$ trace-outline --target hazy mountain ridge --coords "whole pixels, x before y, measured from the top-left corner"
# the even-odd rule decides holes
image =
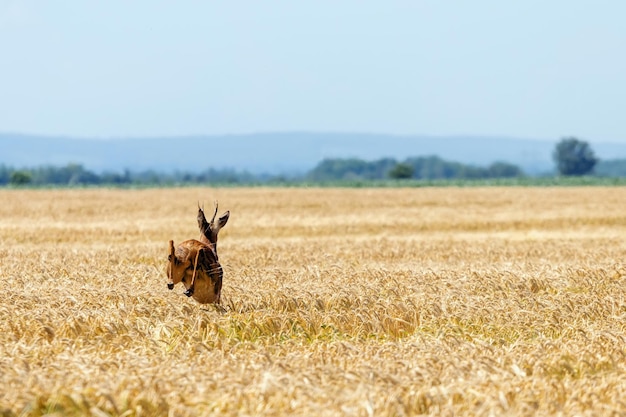
[[[324,158],[356,158],[372,160],[388,157],[400,159],[415,156],[437,155],[445,159],[474,165],[485,166],[495,161],[504,161],[518,165],[530,175],[553,170],[552,152],[557,141],[487,137],[453,136],[448,137],[404,136],[377,134],[339,133],[314,133],[294,132],[161,138],[103,139],[51,137],[15,134],[0,134],[0,164],[16,167],[31,167],[43,165],[64,165],[71,162],[83,164],[85,168],[100,172],[129,170],[134,171],[148,170],[165,171],[200,171],[209,168],[221,169],[228,168],[255,173],[301,173],[311,169]],[[626,158],[626,144],[589,142],[597,155],[603,159]]]

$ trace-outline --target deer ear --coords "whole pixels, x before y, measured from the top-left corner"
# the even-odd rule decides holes
[[[225,226],[228,221],[230,214],[229,210],[228,212],[227,210],[218,220],[218,229],[220,229]]]

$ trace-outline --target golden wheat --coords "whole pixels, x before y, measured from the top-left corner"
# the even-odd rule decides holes
[[[58,414],[106,416],[285,415],[355,416],[392,415],[626,415],[626,191],[621,188],[236,189],[186,188],[153,190],[0,190],[1,283],[0,320],[0,414],[5,416]],[[233,214],[220,239],[220,259],[224,267],[223,307],[203,306],[184,296],[181,287],[168,292],[164,273],[168,241],[199,237],[195,217],[197,200],[211,204],[214,199]]]

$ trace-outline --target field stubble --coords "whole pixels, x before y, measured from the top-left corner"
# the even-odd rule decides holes
[[[51,190],[1,190],[0,225],[3,298],[0,303],[0,415],[268,415],[483,415],[626,414],[626,264],[626,192],[620,188],[265,189]],[[181,287],[168,292],[164,272],[168,241],[199,237],[195,217],[197,199],[211,205],[214,198],[233,214],[218,243],[224,269],[223,308],[200,305],[185,297]]]

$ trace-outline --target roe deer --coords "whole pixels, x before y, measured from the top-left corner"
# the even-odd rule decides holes
[[[215,225],[215,217],[217,213],[217,204],[211,223],[206,221],[203,209],[199,207],[197,220],[201,233],[200,240],[191,239],[182,242],[176,248],[172,239],[169,243],[169,252],[167,270],[167,274],[169,281],[167,285],[168,289],[172,290],[176,284],[182,282],[186,288],[185,295],[191,296],[201,304],[214,303],[221,304],[221,292],[223,272],[217,256],[216,246],[218,233],[228,220],[230,212],[225,212]]]

